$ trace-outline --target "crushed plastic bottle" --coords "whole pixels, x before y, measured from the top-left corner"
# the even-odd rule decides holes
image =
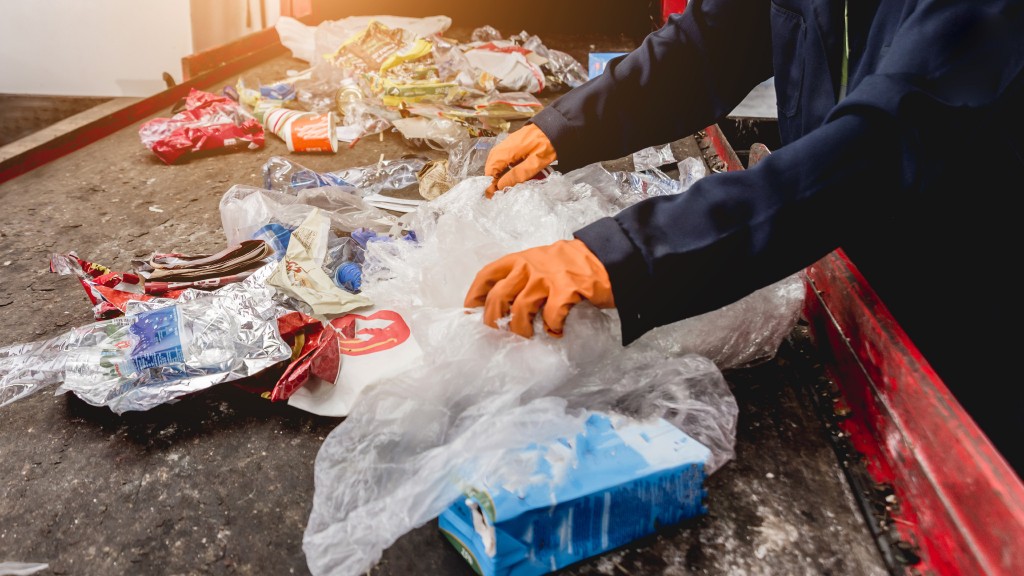
[[[264,189],[289,193],[293,193],[303,189],[330,186],[342,187],[364,198],[382,192],[408,190],[418,194],[418,173],[428,161],[426,157],[415,156],[393,160],[381,159],[378,163],[365,166],[349,168],[336,171],[317,172],[283,157],[273,156],[263,165]]]
[[[276,317],[267,289],[254,286],[271,266],[254,273],[254,281],[229,285],[213,293],[188,289],[177,301],[165,300],[133,303],[138,307],[124,316],[77,327],[49,340],[0,348],[0,407],[52,384],[59,384],[57,392],[71,392],[89,404],[108,407],[118,414],[132,410],[145,410],[219,383],[251,375],[272,365],[290,358],[291,350],[277,332]]]

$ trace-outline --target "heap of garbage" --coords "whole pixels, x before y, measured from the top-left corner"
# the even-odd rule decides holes
[[[568,54],[546,47],[539,37],[524,32],[506,39],[490,25],[473,30],[471,42],[460,42],[444,35],[452,22],[449,17],[413,18],[379,16],[347,18],[310,27],[285,16],[276,25],[282,44],[310,66],[281,78],[240,77],[220,95],[193,90],[170,118],[155,118],[139,128],[143,144],[169,165],[196,153],[221,148],[260,148],[267,132],[283,140],[291,152],[337,153],[340,141],[353,145],[362,138],[395,129],[409,142],[444,150],[469,137],[494,136],[507,132],[511,121],[531,118],[543,106],[536,94],[556,92],[577,86],[589,79],[586,69]]]
[[[0,407],[50,387],[115,412],[144,411],[228,382],[314,414],[343,418],[316,457],[316,493],[303,545],[313,574],[357,574],[369,571],[387,547],[409,530],[443,516],[450,535],[471,536],[475,520],[488,527],[465,549],[493,574],[510,568],[523,548],[533,546],[508,509],[487,511],[484,501],[520,501],[529,494],[563,494],[568,510],[625,497],[635,513],[629,539],[704,510],[701,481],[732,458],[738,409],[720,370],[758,363],[772,357],[797,320],[804,296],[803,281],[793,276],[714,312],[659,328],[623,348],[616,313],[581,303],[569,314],[563,339],[549,338],[540,327],[532,340],[484,326],[480,310],[463,309],[463,298],[478,269],[504,254],[572,237],[572,231],[651,196],[683,193],[706,172],[702,158],[675,158],[667,145],[636,152],[631,172],[611,172],[598,164],[517,185],[487,199],[486,154],[504,136],[508,120],[534,114],[540,103],[530,94],[556,82],[569,87],[583,80],[583,68],[526,33],[505,41],[485,27],[466,45],[444,38],[449,19],[382,19],[327,22],[313,31],[279,23],[282,41],[316,62],[307,71],[277,83],[238,79],[238,108],[219,97],[195,97],[181,118],[218,117],[234,127],[247,125],[241,106],[297,151],[314,131],[299,128],[319,114],[342,119],[328,131],[352,142],[387,127],[440,144],[447,155],[441,160],[410,157],[317,173],[285,157],[270,157],[262,166],[263,186],[232,185],[219,202],[225,249],[212,254],[156,253],[119,272],[73,251],[52,254],[50,271],[75,277],[84,288],[97,320],[50,339],[0,348]],[[663,448],[689,446],[679,461],[664,460],[654,445],[636,451],[637,459],[600,474],[619,474],[638,489],[592,485],[603,497],[563,490],[564,475],[551,474],[553,461],[563,469],[609,465],[565,446],[629,445],[656,430],[672,430]],[[607,549],[608,540],[566,542],[575,552],[535,549],[530,557],[547,559],[521,573],[537,573]],[[643,506],[644,476],[654,472],[686,480],[662,485],[687,492],[677,505]],[[182,126],[159,122],[146,130],[175,138],[191,142]],[[422,199],[409,201],[406,190],[416,190]]]

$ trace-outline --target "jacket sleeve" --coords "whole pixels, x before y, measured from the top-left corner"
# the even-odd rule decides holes
[[[681,195],[652,198],[634,205],[611,218],[605,218],[575,232],[608,268],[626,345],[651,328],[714,310],[796,272],[849,241],[870,236],[884,220],[914,213],[914,203],[949,203],[953,198],[932,196],[952,165],[962,165],[961,151],[949,145],[949,134],[992,135],[1019,146],[1020,137],[999,133],[1003,113],[1012,112],[1020,120],[1019,103],[1024,92],[1024,27],[1019,2],[924,2],[903,19],[882,59],[852,87],[848,97],[833,109],[822,125],[775,152],[751,169],[707,176]]]
[[[612,60],[601,75],[563,95],[530,120],[548,136],[557,152],[558,169],[564,173],[594,162],[619,158],[649,146],[664,144],[692,134],[724,117],[758,84],[772,76],[768,2],[748,2],[740,0],[693,0],[682,14],[671,16],[666,24],[648,36],[640,46],[625,56]]]

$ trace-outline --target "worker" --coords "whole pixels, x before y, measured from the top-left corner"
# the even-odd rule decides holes
[[[685,137],[725,118],[755,86],[774,77],[781,147],[751,168],[708,175],[680,194],[650,198],[579,229],[568,239],[504,256],[479,271],[465,298],[467,308],[483,306],[483,321],[491,326],[510,315],[509,330],[529,338],[538,312],[549,335],[560,336],[571,308],[582,300],[618,311],[624,346],[658,326],[715,310],[805,268],[835,249],[842,248],[928,362],[1021,476],[1024,435],[1024,384],[1008,370],[1019,356],[1020,327],[1015,279],[1021,217],[1018,198],[1024,173],[1024,4],[1016,0],[773,0],[691,0],[682,14],[673,15],[634,50],[608,63],[604,73],[561,96],[491,150],[484,171],[495,179],[487,196],[532,178],[550,164],[562,173]]]

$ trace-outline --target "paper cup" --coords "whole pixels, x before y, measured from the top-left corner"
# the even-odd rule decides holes
[[[308,113],[287,120],[284,130],[284,139],[290,151],[297,152],[337,152],[338,144],[333,113],[328,112],[323,114]]]
[[[283,108],[276,108],[266,112],[264,119],[264,129],[287,141],[284,130],[288,123],[293,119],[306,113],[305,112]]]

